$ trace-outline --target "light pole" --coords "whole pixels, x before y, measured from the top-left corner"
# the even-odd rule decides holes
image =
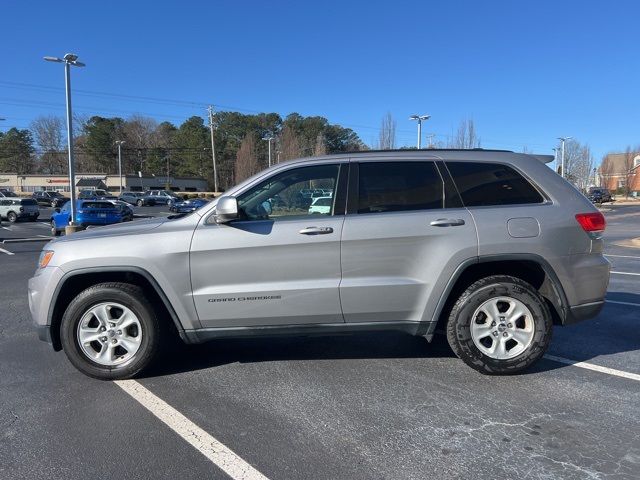
[[[123,188],[122,166],[121,155],[121,145],[125,143],[125,141],[118,140],[114,143],[116,143],[118,147],[118,162],[119,176],[120,190],[120,194],[122,194]]]
[[[428,115],[420,115],[414,114],[409,117],[410,120],[417,120],[418,124],[418,131],[417,148],[421,150],[421,140],[422,132],[421,134],[422,126],[421,128],[422,122],[427,120],[432,116]]]
[[[214,193],[218,193],[218,186],[217,169],[215,152],[214,129],[214,124],[213,120],[214,114],[212,106],[208,106],[208,113],[210,128],[211,143],[212,155],[213,168],[214,184]]]
[[[275,138],[271,135],[268,135],[264,137],[261,139],[268,142],[268,165],[270,168],[272,163],[271,158],[271,141]]]
[[[569,136],[567,137],[558,137],[558,138],[561,142],[561,176],[566,179],[565,170],[565,143],[568,139],[569,140],[573,138]]]
[[[73,151],[72,111],[71,102],[70,66],[85,67],[84,63],[77,61],[78,56],[71,53],[66,53],[63,58],[45,56],[43,60],[60,63],[64,63],[65,79],[66,101],[67,130],[68,144],[68,161],[71,208],[70,227],[69,231],[72,232],[76,230],[76,205],[75,182],[75,169]]]

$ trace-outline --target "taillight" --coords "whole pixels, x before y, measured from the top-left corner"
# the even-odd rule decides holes
[[[586,233],[601,233],[605,231],[606,225],[606,221],[604,215],[600,212],[593,212],[589,213],[584,213],[576,214],[575,217],[578,222]]]

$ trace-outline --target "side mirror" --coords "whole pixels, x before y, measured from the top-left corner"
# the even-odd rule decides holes
[[[237,199],[232,196],[221,196],[216,205],[216,210],[215,217],[216,223],[222,224],[229,222],[238,218],[238,208]]]

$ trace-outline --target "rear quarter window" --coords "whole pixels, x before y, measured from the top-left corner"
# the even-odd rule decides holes
[[[544,199],[535,187],[525,178],[513,168],[504,164],[472,162],[445,162],[459,191],[465,207],[528,204],[542,203]]]

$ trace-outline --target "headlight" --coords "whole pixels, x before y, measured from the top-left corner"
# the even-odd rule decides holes
[[[54,251],[48,250],[43,250],[40,255],[38,263],[38,268],[44,268],[48,265],[54,254]]]

